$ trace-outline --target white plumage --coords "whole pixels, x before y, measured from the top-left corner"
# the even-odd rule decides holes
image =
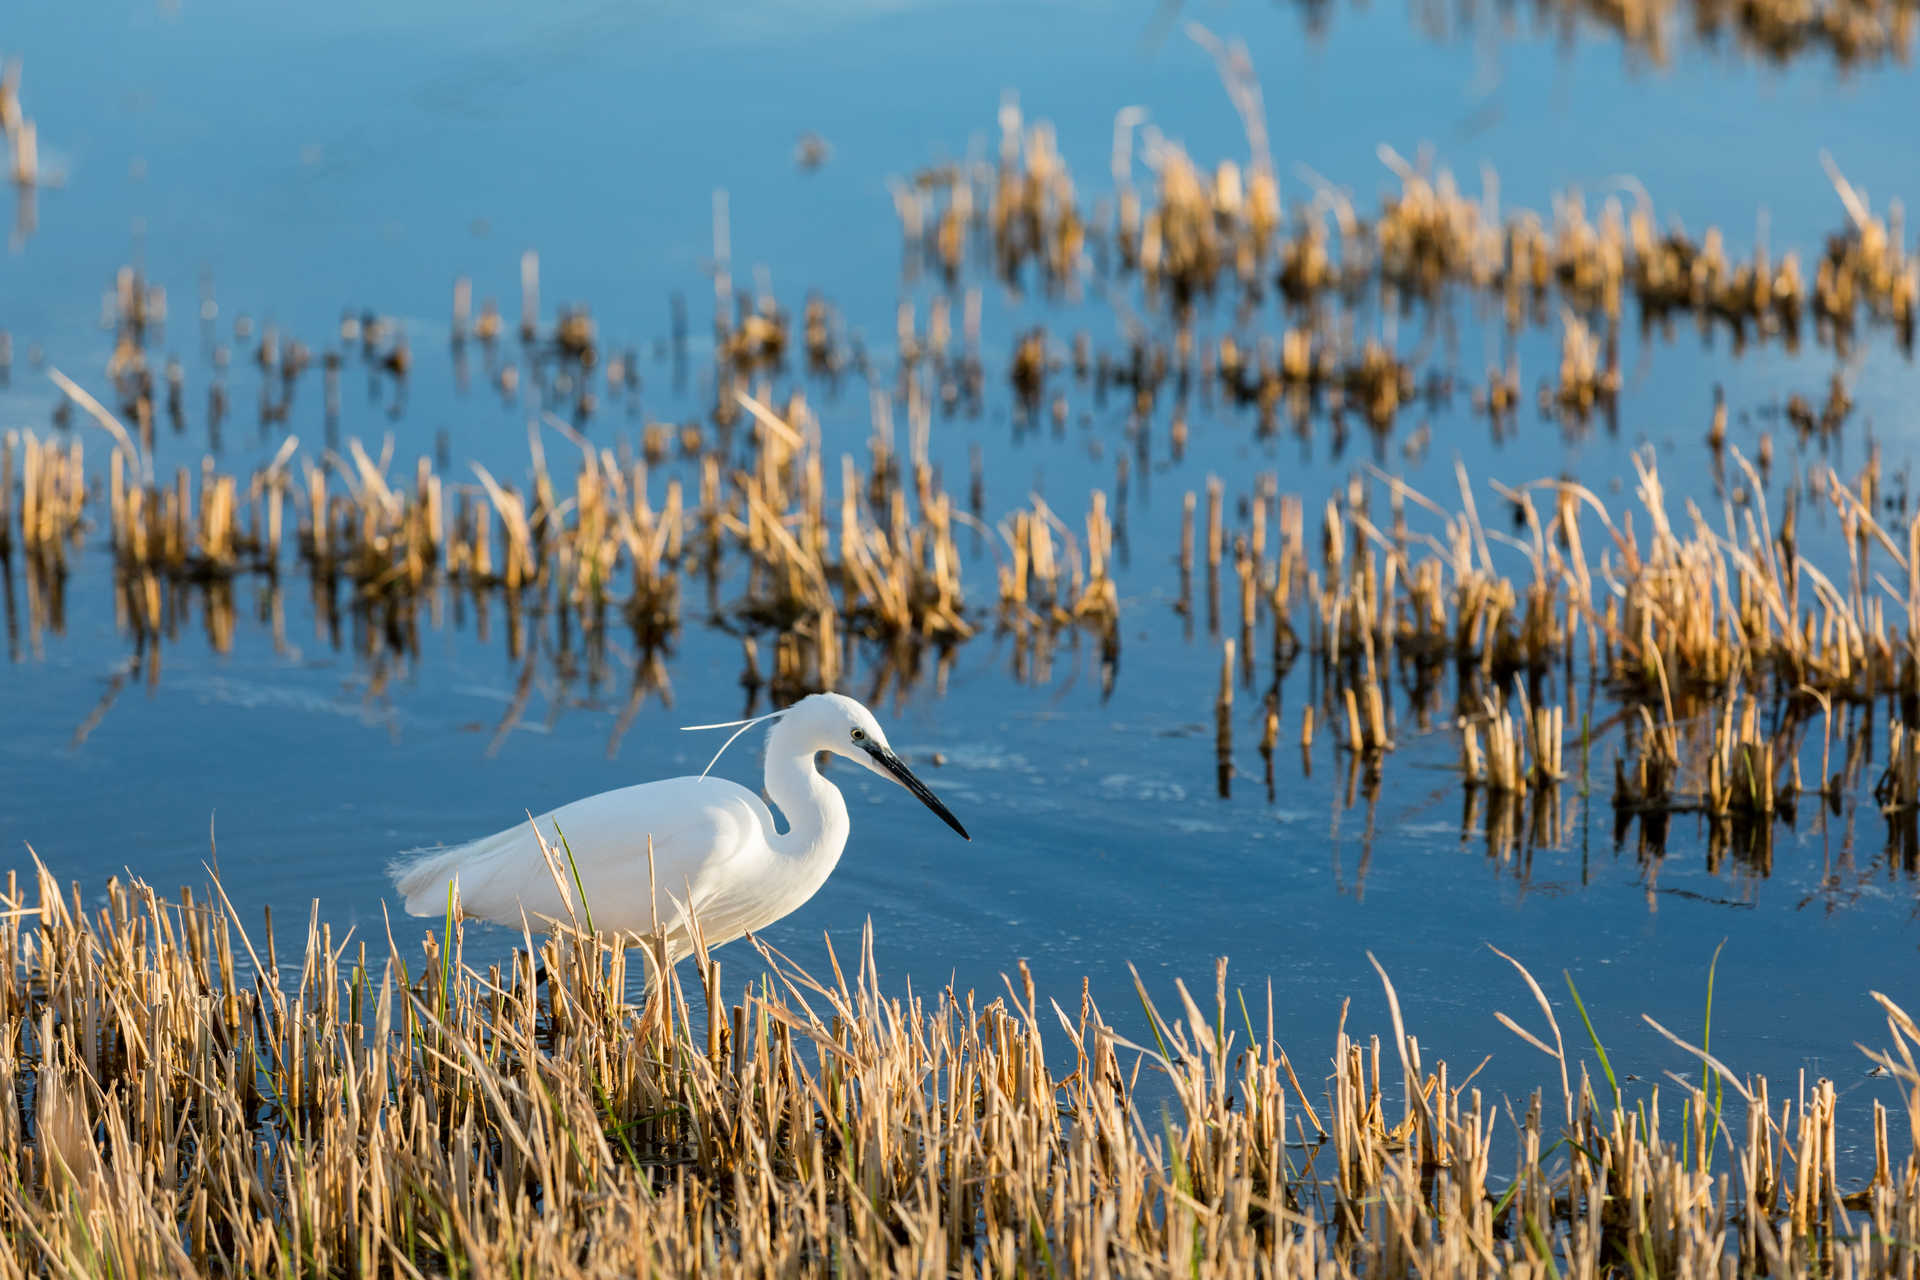
[[[630,943],[651,936],[658,925],[673,961],[692,951],[689,911],[710,947],[767,926],[798,908],[820,888],[840,858],[851,829],[843,797],[815,766],[816,752],[831,751],[902,783],[965,838],[963,827],[894,754],[872,713],[854,699],[831,693],[811,695],[774,716],[766,753],[765,790],[788,823],[783,833],[762,798],[733,782],[709,776],[673,778],[610,791],[569,803],[534,820],[567,882],[582,924],[590,914],[595,931]],[[461,914],[518,928],[523,921],[536,927],[574,918],[532,828],[524,822],[465,844],[426,852],[395,867],[395,880],[411,916],[443,915],[456,883]]]

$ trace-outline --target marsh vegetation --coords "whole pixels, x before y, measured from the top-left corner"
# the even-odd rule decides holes
[[[1477,163],[1479,108],[1436,149],[1375,143],[1405,121],[1320,119],[1239,41],[1161,14],[1137,44],[1196,66],[1224,127],[1180,132],[1116,88],[1092,116],[1035,85],[1058,125],[1011,92],[938,117],[940,145],[805,131],[759,170],[614,164],[567,150],[582,116],[526,99],[568,181],[536,182],[510,248],[365,219],[237,261],[304,261],[287,298],[187,259],[161,235],[74,254],[81,199],[46,58],[7,62],[0,89],[25,287],[0,302],[0,586],[7,636],[7,835],[39,851],[8,865],[0,990],[0,1275],[1061,1274],[1874,1274],[1911,1272],[1920,1226],[1920,1083],[1908,986],[1920,844],[1920,515],[1909,486],[1920,259],[1900,201],[1860,180],[1873,137],[1831,136],[1737,195],[1592,171],[1529,208],[1530,162]],[[984,836],[964,866],[933,860],[878,813],[816,916],[682,966],[664,986],[582,934],[390,930],[376,907],[391,850],[641,776],[688,771],[670,727],[773,707],[830,687],[907,716]],[[1913,4],[1568,3],[1413,8],[1418,40],[1535,58],[1624,48],[1615,98],[1657,97],[1669,61],[1746,101],[1749,59],[1819,104],[1907,83]],[[593,200],[555,215],[549,193],[615,173],[695,216],[635,286],[630,232],[592,238]],[[1383,86],[1406,18],[1307,2],[1296,13],[1344,77]],[[338,184],[386,214],[385,122],[308,161],[295,203]],[[1573,95],[1565,111],[1598,147],[1608,101]],[[313,286],[351,247],[377,263],[350,286]],[[49,241],[95,274],[38,277]],[[1307,164],[1341,148],[1341,183]]]

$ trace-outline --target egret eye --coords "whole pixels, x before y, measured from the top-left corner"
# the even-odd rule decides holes
[[[863,741],[866,736],[863,730],[857,727],[852,729],[851,734],[852,740],[856,742]]]

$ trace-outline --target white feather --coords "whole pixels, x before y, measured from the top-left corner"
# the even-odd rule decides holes
[[[844,799],[817,769],[815,754],[826,750],[868,764],[862,741],[886,747],[885,736],[867,708],[842,695],[817,693],[779,712],[715,727],[737,728],[721,752],[747,728],[772,721],[764,774],[765,788],[788,822],[782,832],[761,797],[731,781],[705,775],[662,780],[593,795],[462,845],[424,850],[394,865],[393,873],[410,915],[440,916],[456,886],[462,915],[511,926],[545,927],[576,919],[624,942],[659,935],[675,960],[692,951],[692,918],[711,947],[765,927],[796,909],[815,893],[837,864],[850,830]],[[541,847],[543,840],[561,865],[553,868]],[[944,808],[927,798],[941,815],[960,830]]]

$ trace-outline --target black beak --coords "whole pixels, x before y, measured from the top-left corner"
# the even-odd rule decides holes
[[[892,776],[964,839],[972,839],[962,825],[940,800],[919,780],[902,760],[887,748],[870,742],[862,744],[878,766]]]

